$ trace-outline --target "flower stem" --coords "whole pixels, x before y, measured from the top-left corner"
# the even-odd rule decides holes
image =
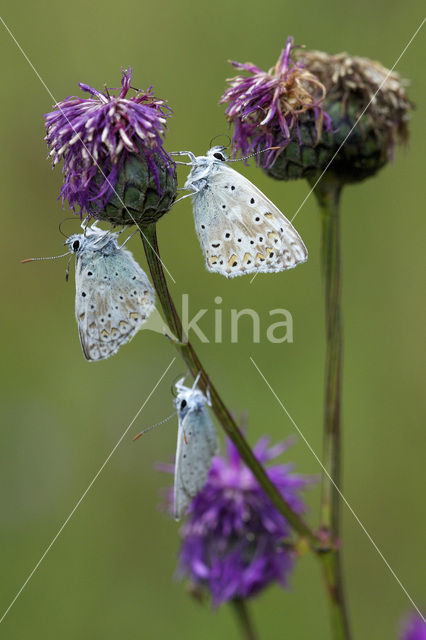
[[[258,640],[259,637],[254,627],[252,618],[249,614],[248,606],[245,600],[237,598],[231,601],[233,607],[242,633],[242,637],[246,640]]]
[[[333,640],[348,640],[350,636],[347,609],[344,593],[341,559],[341,553],[339,549],[340,533],[340,513],[341,499],[334,485],[341,488],[341,406],[343,337],[341,307],[341,257],[340,234],[340,203],[341,185],[331,177],[326,177],[316,186],[315,191],[321,211],[322,233],[322,265],[325,284],[326,338],[324,441],[323,463],[329,475],[323,474],[322,481],[321,512],[321,530],[331,538],[333,550],[321,555],[324,578],[330,599]]]
[[[236,447],[245,463],[250,469],[275,507],[287,520],[294,530],[307,539],[315,546],[318,542],[317,537],[299,515],[295,513],[285,501],[275,486],[270,480],[266,472],[253,453],[243,434],[239,429],[208,376],[192,346],[184,335],[182,324],[170,294],[164,273],[159,252],[155,225],[149,225],[141,234],[143,244],[152,279],[169,328],[175,338],[173,342],[180,353],[194,378],[201,372],[200,385],[205,392],[209,388],[214,413],[228,436]]]

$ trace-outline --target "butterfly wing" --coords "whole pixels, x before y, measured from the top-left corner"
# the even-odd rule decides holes
[[[213,456],[218,452],[218,447],[215,429],[206,408],[202,407],[196,411],[189,411],[179,425],[178,431],[174,481],[174,516],[177,521],[182,517],[193,498],[203,487],[207,478]]]
[[[206,261],[206,265],[209,270],[229,277],[260,272],[277,272],[292,268],[307,260],[308,254],[302,239],[292,225],[272,202],[253,184],[246,178],[227,165],[220,165],[209,177],[207,187],[194,194],[194,217],[196,230]]]
[[[145,273],[133,258],[132,254],[127,250],[117,247],[117,252],[105,255],[101,250],[82,253],[77,259],[76,268],[76,298],[75,309],[82,349],[87,360],[94,361],[105,359],[116,353],[121,345],[129,341],[141,327],[155,306],[155,296],[154,291]]]

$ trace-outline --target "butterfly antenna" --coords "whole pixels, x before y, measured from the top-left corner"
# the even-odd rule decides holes
[[[51,260],[64,257],[69,255],[70,254],[69,250],[68,252],[61,255],[48,257],[43,257],[29,258],[22,260],[21,259],[21,263],[26,263],[34,261],[49,260]]]
[[[277,146],[275,147],[270,147],[259,151],[244,157],[233,159],[228,159],[227,162],[236,162],[260,155],[268,151],[273,150],[277,150],[281,147]]]
[[[173,382],[171,387],[171,391],[172,395],[176,398],[178,394],[176,390],[176,385],[179,383],[183,384],[188,374],[188,370],[184,375],[178,374],[180,375],[176,376]]]
[[[230,147],[231,141],[231,139],[229,135],[227,134],[218,134],[211,139],[209,145],[210,145],[209,148],[211,149],[213,145],[212,143],[218,138],[223,137],[227,138],[228,142],[228,144],[226,145],[222,145],[225,149]]]
[[[163,424],[169,420],[174,416],[175,416],[177,412],[175,410],[171,415],[161,421],[156,423],[145,429],[138,434],[133,438],[133,442],[139,438],[154,428]]]
[[[75,220],[75,217],[66,217],[59,223],[58,227],[59,231],[64,237],[68,239],[69,235],[68,237],[62,230],[62,226],[65,221],[71,220]]]

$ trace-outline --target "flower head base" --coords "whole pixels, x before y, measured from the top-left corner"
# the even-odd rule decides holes
[[[323,144],[329,144],[334,156],[338,149],[337,155],[333,160],[330,169],[344,181],[351,182],[361,180],[372,175],[385,165],[392,156],[395,144],[399,141],[404,142],[408,139],[408,129],[409,111],[413,107],[405,92],[406,81],[402,80],[397,73],[389,71],[378,62],[344,53],[333,55],[319,51],[299,51],[295,53],[296,60],[317,77],[327,90],[324,106],[332,119],[333,134],[323,135]]]
[[[422,618],[417,613],[413,613],[405,620],[400,636],[400,640],[426,640],[426,624]]]
[[[210,591],[215,606],[237,598],[247,598],[253,596],[274,581],[285,587],[294,561],[294,554],[286,542],[290,534],[290,528],[283,516],[276,511],[250,471],[243,463],[235,447],[229,443],[227,459],[219,456],[214,458],[206,484],[189,506],[188,519],[181,529],[182,543],[180,557],[180,574],[188,577],[194,588]],[[300,514],[306,509],[299,493],[308,484],[312,482],[312,478],[291,473],[292,464],[271,466],[267,473],[292,509]],[[268,462],[285,451],[290,443],[284,443],[268,448],[269,438],[262,438],[254,448],[255,456],[263,463]]]
[[[143,211],[148,189],[154,189],[159,199],[164,201],[162,209],[173,201],[176,189],[173,162],[163,148],[163,138],[170,110],[164,101],[156,99],[150,91],[136,91],[136,95],[129,96],[132,69],[122,71],[121,90],[107,89],[103,93],[80,82],[80,88],[90,94],[89,98],[69,97],[55,105],[54,111],[45,115],[46,138],[54,166],[63,160],[64,183],[61,192],[62,201],[67,200],[76,213],[80,207],[80,215],[87,214],[122,224],[133,224],[132,215],[139,220]],[[129,159],[133,162],[129,177],[129,168],[121,175]],[[112,199],[112,211],[104,211]],[[141,198],[136,196],[135,189],[143,194]],[[129,207],[131,216],[125,211]],[[116,217],[112,215],[117,208]]]
[[[227,119],[234,125],[233,142],[234,151],[246,155],[253,152],[258,152],[258,162],[265,168],[271,168],[280,152],[294,139],[301,143],[300,123],[308,119],[313,123],[315,134],[314,144],[319,140],[324,124],[326,129],[330,129],[330,120],[321,106],[326,94],[325,88],[317,78],[301,64],[292,62],[290,58],[292,52],[293,38],[289,37],[276,65],[266,73],[252,63],[243,64],[231,62],[237,69],[247,72],[248,76],[241,75],[228,80],[230,86],[221,98],[221,103],[229,103],[226,112]],[[261,157],[260,152],[270,147],[279,147],[275,150],[266,151]]]

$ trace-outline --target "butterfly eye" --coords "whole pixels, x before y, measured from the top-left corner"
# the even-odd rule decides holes
[[[217,152],[212,155],[217,159],[221,161],[225,161],[225,157],[221,153]]]
[[[72,243],[72,247],[73,251],[78,251],[78,250],[80,246],[80,242],[79,240],[76,240]]]
[[[180,407],[181,411],[182,410],[187,406],[187,402],[184,398],[184,400],[182,400]]]

